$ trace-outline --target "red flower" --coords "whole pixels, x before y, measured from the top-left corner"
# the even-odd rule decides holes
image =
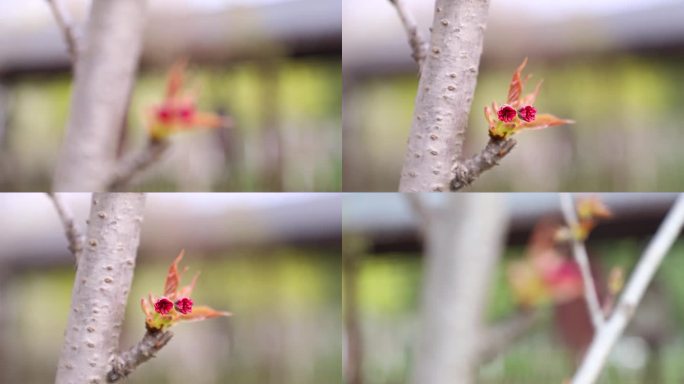
[[[527,122],[535,121],[537,109],[530,105],[525,105],[527,106],[524,106],[518,110],[518,116],[523,120]]]
[[[181,121],[186,124],[191,124],[195,116],[195,109],[194,105],[190,104],[186,105],[184,105],[179,107],[177,111],[178,116]]]
[[[166,298],[161,298],[155,302],[154,307],[156,312],[161,314],[164,315],[169,313],[174,306],[173,302]]]
[[[163,105],[159,107],[158,107],[156,111],[157,119],[161,122],[165,124],[170,124],[173,118],[173,111],[171,107],[167,105]]]
[[[503,105],[498,111],[498,119],[504,122],[509,122],[513,121],[513,120],[517,114],[516,110],[510,106],[508,105]]]
[[[193,303],[192,299],[188,298],[182,298],[178,300],[177,300],[175,304],[175,307],[177,311],[183,314],[191,313],[192,309]]]

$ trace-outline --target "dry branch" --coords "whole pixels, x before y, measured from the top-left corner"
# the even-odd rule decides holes
[[[74,255],[77,264],[79,260],[83,249],[84,237],[76,225],[71,212],[63,203],[57,194],[53,193],[47,193],[53,203],[64,228],[65,234],[68,241],[68,249]]]
[[[78,44],[72,24],[71,24],[61,6],[60,0],[46,0],[49,6],[57,24],[63,35],[67,48],[68,54],[73,66],[75,66],[78,59]]]
[[[415,110],[402,172],[399,190],[403,192],[438,191],[447,191],[453,178],[452,169],[453,165],[461,160],[466,127],[476,83],[488,10],[489,0],[437,0],[436,3],[429,50],[422,68],[415,105]]]
[[[92,198],[87,235],[87,242],[78,265],[72,293],[71,308],[57,370],[55,384],[104,382],[109,369],[110,359],[118,348],[121,328],[123,322],[128,295],[131,285],[139,241],[145,197],[141,194],[103,194],[95,193]]]
[[[128,157],[121,162],[114,171],[112,178],[108,185],[108,190],[113,191],[120,191],[124,189],[134,181],[135,177],[147,169],[147,168],[160,159],[171,144],[167,139],[155,140],[150,139],[145,147],[139,152]]]
[[[418,65],[420,71],[427,55],[428,44],[418,30],[417,24],[411,13],[407,8],[403,0],[388,0],[393,4],[397,11],[403,26],[406,31],[412,52],[412,57]]]
[[[611,350],[622,334],[635,312],[644,294],[660,265],[680,233],[684,222],[684,195],[680,195],[645,250],[627,284],[618,304],[614,309],[613,314],[605,325],[595,335],[583,361],[572,380],[572,384],[592,384],[597,380]]]
[[[573,236],[571,240],[573,256],[580,270],[584,287],[584,295],[590,317],[595,330],[598,331],[603,327],[605,321],[598,297],[598,295],[592,274],[586,249],[583,242]],[[560,193],[561,207],[565,222],[573,233],[574,229],[578,228],[579,224],[572,197],[569,193]]]
[[[140,365],[150,359],[169,342],[173,335],[171,331],[152,331],[148,330],[140,341],[128,350],[118,355],[114,355],[111,360],[111,369],[107,375],[107,383],[114,383],[126,377]]]
[[[473,182],[484,172],[499,164],[499,161],[505,157],[514,148],[517,143],[514,139],[490,139],[484,149],[479,153],[468,159],[464,162],[457,162],[454,166],[452,172],[454,177],[450,184],[451,191],[456,191],[464,187],[469,185]]]

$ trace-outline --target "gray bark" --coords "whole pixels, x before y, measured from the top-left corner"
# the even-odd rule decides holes
[[[446,191],[453,176],[452,168],[461,158],[466,126],[476,83],[488,10],[489,0],[437,0],[428,54],[422,67],[413,120],[399,188],[401,192]]]
[[[468,194],[448,197],[446,206],[430,212],[425,233],[426,261],[422,297],[421,327],[413,378],[413,383],[447,384],[456,383],[466,384],[475,382],[475,373],[481,357],[481,346],[485,338],[483,315],[486,306],[491,278],[502,251],[508,222],[504,195]]]
[[[109,369],[110,359],[118,349],[121,327],[124,317],[126,303],[133,276],[137,250],[140,238],[140,230],[143,217],[144,194],[97,194],[93,195],[85,248],[79,261],[72,296],[72,304],[58,366],[56,380],[56,384],[77,383],[104,383]]]
[[[53,190],[58,191],[104,191],[115,167],[117,144],[127,107],[127,98],[133,85],[139,57],[146,12],[146,0],[93,0],[85,41],[80,47],[75,69],[75,81],[66,135],[55,173]]]

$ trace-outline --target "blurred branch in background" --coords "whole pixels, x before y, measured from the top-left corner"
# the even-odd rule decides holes
[[[539,324],[542,317],[541,311],[537,310],[531,311],[519,311],[508,318],[500,321],[488,327],[488,329],[484,334],[482,342],[480,346],[478,364],[483,365],[492,361],[504,353],[513,346],[513,344],[529,334],[532,329]]]
[[[569,193],[561,193],[560,196],[561,209],[566,223],[571,232],[571,242],[574,259],[580,269],[581,274],[584,287],[584,297],[595,331],[598,332],[603,326],[605,321],[599,301],[598,294],[592,274],[586,249],[582,240],[577,239],[573,232],[579,229],[579,224],[572,197]]]
[[[129,187],[132,181],[149,167],[161,158],[164,153],[170,146],[170,142],[166,139],[160,140],[149,140],[146,146],[139,152],[132,154],[128,157],[121,160],[112,175],[111,179],[108,184],[107,190],[114,191],[122,191]]]
[[[635,268],[615,309],[605,325],[597,330],[582,363],[572,379],[572,384],[591,384],[597,381],[609,354],[634,315],[646,291],[662,262],[667,255],[681,231],[684,224],[684,195],[680,195],[663,221],[661,225],[647,246]]]
[[[592,340],[594,331],[584,298],[581,274],[573,259],[569,244],[559,237],[563,223],[559,210],[559,194],[508,194],[505,199],[511,215],[511,223],[503,241],[506,245],[492,278],[486,307],[486,320],[482,321],[474,376],[477,381],[486,384],[541,382],[563,382],[578,367]],[[344,213],[345,241],[361,236],[366,244],[359,275],[360,322],[364,331],[364,358],[365,384],[400,382],[417,370],[423,333],[416,333],[423,315],[420,298],[425,292],[426,276],[431,254],[424,252],[430,239],[422,235],[423,222],[407,202],[408,197],[394,194],[357,194],[345,196]],[[684,377],[684,372],[677,363],[684,354],[684,349],[677,341],[682,335],[678,327],[684,310],[680,271],[684,262],[684,243],[680,240],[675,244],[643,298],[639,309],[607,360],[604,380],[619,382],[654,382],[677,381]],[[604,202],[614,216],[596,226],[586,244],[590,253],[593,277],[601,298],[613,284],[605,272],[617,269],[633,271],[639,255],[677,198],[677,194],[577,194],[578,202],[596,198]],[[450,197],[443,194],[420,194],[420,205],[439,210]],[[470,309],[465,307],[451,308],[449,314],[455,324]],[[474,245],[467,249],[467,260],[480,260]],[[451,335],[447,342],[455,348],[463,346],[462,339]],[[453,287],[438,298],[446,301],[457,292]],[[435,352],[442,340],[433,335],[431,349]],[[458,259],[459,252],[452,248],[451,258]],[[462,275],[452,276],[452,280],[460,280]],[[522,264],[530,269],[517,269]],[[521,287],[519,278],[526,279]]]
[[[101,192],[106,190],[108,179],[115,168],[117,147],[124,119],[127,114],[127,99],[134,85],[142,41],[142,35],[145,25],[147,4],[145,0],[124,0],[113,2],[105,0],[94,0],[87,28],[88,43],[76,63],[74,88],[71,101],[69,122],[61,153],[56,168],[53,187],[54,191],[88,191]]]
[[[74,29],[61,4],[61,0],[46,0],[53,14],[58,27],[62,32],[72,66],[75,68],[78,58],[79,48]]]

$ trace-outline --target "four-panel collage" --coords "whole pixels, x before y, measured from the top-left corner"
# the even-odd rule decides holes
[[[684,125],[684,2],[675,0],[0,0],[0,384],[163,384],[684,384]]]

